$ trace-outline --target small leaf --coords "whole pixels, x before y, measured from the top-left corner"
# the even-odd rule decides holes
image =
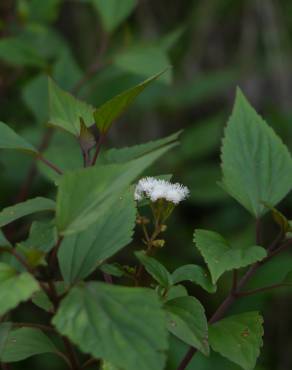
[[[65,236],[61,244],[58,255],[59,264],[64,280],[68,283],[72,283],[85,278],[103,261],[115,254],[125,246],[131,242],[136,218],[136,208],[133,193],[128,191],[116,201],[115,205],[106,212],[103,217],[98,220],[91,226],[81,233]]]
[[[127,109],[132,103],[137,96],[151,83],[160,77],[164,72],[164,71],[151,77],[139,84],[129,89],[114,97],[102,105],[94,111],[94,116],[95,122],[98,128],[101,132],[106,133],[109,129],[114,121],[120,117]]]
[[[55,202],[51,199],[40,197],[35,197],[37,198],[30,199],[24,202],[16,204],[16,205],[5,208],[0,212],[0,227],[8,224],[18,219],[31,214],[44,211],[55,211]]]
[[[88,104],[77,99],[72,95],[58,87],[56,83],[51,79],[49,79],[49,122],[51,125],[59,127],[72,134],[78,137],[80,134],[80,117],[88,128],[94,123],[93,113],[94,109]]]
[[[165,267],[158,261],[155,258],[147,256],[145,252],[144,251],[140,251],[135,253],[135,254],[138,259],[143,265],[148,273],[162,286],[166,288],[167,288],[172,285],[172,279],[171,275]]]
[[[98,268],[101,270],[101,271],[112,276],[119,277],[123,276],[125,273],[124,268],[123,270],[122,266],[117,263],[113,263],[115,264],[104,264]]]
[[[169,288],[165,293],[165,288],[161,293],[160,291],[161,295],[166,302],[179,297],[188,296],[188,293],[186,289],[183,285],[175,285],[170,287]]]
[[[21,328],[10,331],[8,338],[1,357],[1,361],[6,363],[17,362],[25,359],[35,355],[46,353],[57,353],[57,350],[53,343],[50,340],[41,330],[32,328]]]
[[[292,158],[287,148],[275,133],[254,110],[239,89],[238,89],[234,108],[226,129],[222,147],[222,168],[223,174],[222,185],[225,190],[257,218],[263,215],[267,211],[262,202],[267,202],[273,207],[283,199],[291,189],[292,179]]]
[[[109,362],[116,366],[129,370],[137,370],[138,363],[140,370],[163,370],[165,358],[163,353],[167,348],[167,339],[165,327],[165,319],[161,304],[156,293],[150,289],[121,287],[103,283],[90,282],[81,287],[74,287],[62,302],[56,315],[52,320],[59,332],[71,339],[83,351],[90,354],[96,358],[100,358]]]
[[[176,298],[167,302],[164,307],[167,313],[167,318],[168,330],[174,335],[186,343],[196,348],[204,354],[209,355],[208,332],[208,325],[204,309],[200,302],[196,298],[188,296]]]
[[[34,221],[30,229],[29,238],[22,242],[21,241],[21,245],[30,248],[37,249],[46,253],[47,253],[53,248],[57,241],[57,231],[55,226],[53,222],[49,221],[50,222],[44,222]]]
[[[118,0],[89,0],[95,6],[101,17],[102,22],[103,26],[107,32],[113,32],[133,11],[137,4],[137,0],[124,0],[122,1]]]
[[[223,356],[242,367],[245,370],[253,370],[256,365],[256,361],[260,353],[260,349],[262,345],[263,327],[263,318],[256,312],[250,312],[228,317],[227,318],[217,322],[209,327],[209,342],[213,350],[220,353]]]
[[[276,224],[278,224],[280,228],[284,233],[288,232],[292,230],[289,223],[288,219],[278,210],[267,203],[264,202],[265,207],[269,209],[272,213],[272,216]]]
[[[186,281],[191,281],[191,282],[199,285],[205,290],[210,293],[214,293],[217,289],[216,285],[212,284],[211,278],[209,272],[204,269],[203,267],[195,265],[184,265],[186,266],[182,266],[175,270],[172,274],[172,279],[174,284],[181,283],[179,282]]]
[[[155,150],[163,147],[169,144],[174,143],[177,141],[182,131],[178,131],[164,138],[133,146],[129,147],[124,147],[120,149],[113,148],[105,151],[101,153],[98,159],[98,163],[105,164],[123,163],[132,160],[136,159],[151,152]]]
[[[91,132],[89,128],[87,128],[82,118],[80,118],[80,131],[79,140],[80,146],[83,151],[83,152],[87,152],[91,149],[96,145],[96,141],[94,136]]]
[[[121,195],[134,179],[147,167],[151,164],[158,158],[176,144],[170,144],[137,159],[123,164],[115,165],[99,166],[68,172],[61,177],[57,197],[56,223],[60,234],[67,235],[82,231],[103,217],[106,212],[113,207]]]
[[[29,143],[15,132],[7,125],[2,122],[0,122],[0,149],[10,149],[22,151],[26,152],[30,154],[37,155],[38,153],[37,149],[36,149]]]
[[[4,315],[8,311],[18,306],[18,304],[29,299],[33,293],[39,290],[39,286],[37,282],[29,273],[25,272],[18,275],[14,269],[8,265],[0,262],[0,303],[1,301],[0,310],[0,316]]]
[[[208,266],[212,279],[213,284],[215,284],[219,278],[224,272],[244,267],[261,260],[265,258],[267,254],[266,250],[260,246],[256,246],[236,248],[232,247],[220,234],[212,231],[197,229],[194,235],[194,241],[197,247]]]

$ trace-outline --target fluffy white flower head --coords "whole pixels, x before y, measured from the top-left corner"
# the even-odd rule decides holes
[[[157,201],[159,199],[164,199],[175,204],[177,204],[186,198],[189,194],[189,189],[186,187],[178,183],[171,183],[165,180],[162,180],[151,177],[141,178],[136,187],[134,196],[137,201],[141,200],[145,197],[149,199],[153,202]]]

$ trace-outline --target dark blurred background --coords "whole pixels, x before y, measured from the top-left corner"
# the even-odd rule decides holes
[[[292,0],[127,0],[75,0],[0,0],[0,119],[46,151],[46,155],[60,165],[79,166],[82,162],[74,139],[63,133],[48,131],[47,75],[52,76],[60,86],[96,106],[114,95],[171,65],[162,78],[141,95],[129,112],[112,128],[106,143],[107,147],[132,145],[159,138],[183,129],[180,146],[169,153],[150,170],[149,174],[173,174],[175,180],[187,185],[192,192],[189,200],[177,208],[170,221],[166,236],[167,246],[159,252],[158,257],[171,270],[183,263],[202,263],[192,242],[194,227],[208,228],[221,233],[233,243],[254,244],[255,227],[253,218],[221,190],[217,183],[220,178],[220,142],[233,102],[235,89],[238,84],[254,106],[290,147],[292,143],[292,78],[291,74],[292,48]],[[265,332],[264,347],[256,370],[292,370],[292,301],[289,288],[239,300],[231,312],[260,310],[265,318]],[[30,157],[7,151],[0,153],[0,205],[3,207],[36,195],[54,195],[55,187],[50,178],[50,173],[40,166],[36,174]],[[292,265],[292,254],[287,252],[266,265],[254,278],[249,287],[258,287],[279,282]],[[211,296],[191,285],[187,285],[188,290],[203,302],[209,315],[214,311],[230,287],[230,274],[220,280],[218,292]],[[239,367],[212,353],[211,360],[197,354],[188,370],[238,370]],[[63,369],[63,365],[52,356],[40,356],[12,367],[16,369]],[[174,370],[186,349],[182,343],[172,341],[168,369]],[[266,244],[277,234],[277,228],[268,214],[263,221],[263,238]],[[15,310],[13,319],[42,319],[40,311],[26,304],[25,311]],[[10,239],[15,242],[25,238],[29,224],[27,219],[17,224],[17,233],[5,230]],[[118,256],[119,261],[133,264],[132,250],[138,246],[141,235],[137,232],[134,244]],[[292,202],[291,196],[278,207],[289,219]],[[108,3],[116,4],[113,9]]]

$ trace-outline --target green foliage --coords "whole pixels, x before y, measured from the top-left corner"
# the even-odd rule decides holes
[[[114,97],[110,100],[106,102],[94,111],[94,116],[95,122],[98,128],[102,133],[106,133],[109,129],[114,121],[120,117],[128,108],[133,102],[136,97],[150,84],[161,76],[165,72],[161,72],[156,74],[139,84],[129,89]]]
[[[172,274],[172,280],[174,284],[176,284],[185,281],[189,281],[200,286],[205,290],[210,293],[214,293],[217,289],[216,285],[212,283],[210,275],[208,271],[202,267],[197,265],[185,265],[176,269]]]
[[[119,198],[116,202],[113,209],[106,211],[104,215],[91,226],[82,232],[74,235],[65,236],[60,247],[58,256],[60,267],[64,280],[69,283],[72,283],[85,278],[103,261],[111,257],[122,248],[129,244],[132,239],[133,230],[135,225],[136,213],[136,208],[132,192],[128,191]]]
[[[59,127],[68,132],[78,137],[80,133],[80,117],[88,127],[94,123],[93,114],[94,109],[88,104],[77,99],[72,95],[58,87],[56,83],[51,79],[49,79],[49,124],[54,126]]]
[[[225,117],[224,104],[238,79],[244,82],[248,68],[233,63],[228,51],[235,49],[224,44],[224,31],[216,45],[208,35],[213,34],[212,21],[221,22],[226,15],[234,20],[231,8],[244,15],[242,4],[194,2],[186,11],[183,4],[168,4],[167,15],[163,2],[154,6],[135,0],[84,0],[73,2],[58,0],[17,0],[14,7],[3,5],[3,19],[0,23],[0,42],[2,121],[12,123],[11,128],[0,121],[0,149],[13,149],[0,153],[2,207],[14,203],[0,212],[0,296],[0,363],[24,361],[24,368],[99,368],[106,370],[174,370],[178,369],[263,370],[262,364],[256,365],[262,343],[262,318],[256,312],[244,313],[247,307],[258,305],[258,309],[264,310],[268,290],[277,286],[291,287],[291,251],[278,255],[291,244],[291,224],[287,216],[291,200],[287,198],[284,209],[274,207],[290,192],[292,163],[289,151],[271,128],[261,119],[239,90],[233,111],[226,128],[222,146],[222,188],[217,185],[221,172],[217,162]],[[148,183],[149,196],[141,201],[135,185],[143,174],[159,179],[182,181],[191,192],[182,207],[179,203],[180,184]],[[279,112],[276,103],[270,116],[287,143],[291,143],[290,117]],[[228,193],[256,218],[256,245],[252,245],[255,231],[249,215],[228,198]],[[162,136],[186,127],[181,139],[181,147],[172,152],[182,131]],[[45,356],[35,359],[29,357],[48,353],[55,355],[47,365]],[[190,238],[194,225],[197,251],[193,249]],[[213,307],[226,291],[227,296],[217,310]],[[205,229],[211,227],[228,236],[229,243],[219,234]],[[219,287],[218,280],[227,271],[233,271],[233,278],[227,274]],[[206,312],[215,312],[208,328]],[[254,61],[252,48],[248,48],[248,59]],[[168,154],[154,167],[149,167],[164,154]],[[230,310],[241,314],[224,318]],[[144,138],[163,137],[143,143]],[[262,216],[269,210],[271,214],[262,221]],[[239,45],[245,57],[246,45]],[[121,118],[125,125],[113,125]],[[222,69],[221,63],[227,60],[229,65]],[[262,292],[255,301],[251,295]],[[266,103],[262,94],[259,103]]]
[[[19,329],[11,330],[6,341],[1,357],[1,361],[8,363],[21,361],[32,356],[41,354],[46,353],[58,353],[57,349],[50,339],[44,334],[41,330],[33,328],[21,328]]]
[[[253,370],[255,367],[257,358],[259,355],[260,349],[262,345],[263,327],[262,325],[263,321],[262,317],[256,312],[250,312],[228,317],[214,324],[209,327],[209,340],[211,347],[225,357],[239,365],[245,370]]]
[[[121,1],[117,0],[86,0],[91,2],[96,8],[99,12],[104,29],[108,32],[113,32],[131,13],[134,9],[137,3],[137,0],[125,0]]]
[[[169,144],[176,143],[181,133],[181,131],[175,133],[161,139],[150,141],[146,143],[129,147],[124,147],[119,149],[115,148],[110,149],[103,152],[98,159],[98,163],[106,164],[121,163],[127,162],[138,158],[157,149],[161,148]]]
[[[206,355],[209,355],[208,332],[208,325],[204,309],[200,302],[195,297],[184,296],[186,297],[180,297],[167,301],[164,307],[167,313],[167,327],[170,332],[186,343],[196,348]]]
[[[31,226],[29,236],[25,241],[21,242],[21,245],[30,248],[34,248],[47,253],[53,248],[57,241],[57,233],[55,225],[51,221],[47,222],[34,221]]]
[[[208,266],[212,279],[213,284],[215,284],[222,274],[227,271],[244,267],[261,260],[265,258],[267,254],[264,248],[257,246],[234,248],[219,234],[212,231],[196,229],[194,236],[194,240],[197,248],[200,252]]]
[[[28,273],[26,272],[19,274],[10,266],[4,263],[0,262],[0,297],[1,301],[0,312],[0,316],[1,316],[10,310],[16,307],[20,303],[29,299],[30,299],[33,293],[39,290],[39,286],[37,281]]]
[[[5,246],[3,247],[7,246],[11,246],[9,242],[6,238],[2,231],[0,229],[0,246]]]
[[[45,62],[42,58],[37,52],[33,46],[28,43],[23,39],[15,37],[11,37],[7,38],[3,38],[0,41],[0,59],[6,63],[7,63],[17,66],[44,67],[45,66]]]
[[[55,202],[50,199],[45,198],[41,197],[35,197],[37,198],[30,199],[24,202],[16,204],[16,205],[5,208],[0,212],[0,227],[8,224],[18,219],[31,214],[39,212],[48,211],[55,211]]]
[[[147,255],[144,251],[140,251],[135,253],[136,256],[145,268],[150,275],[163,287],[165,288],[169,288],[172,284],[172,279],[171,275],[165,267],[159,262],[154,258],[147,256]]]
[[[62,178],[58,189],[56,215],[56,222],[58,229],[61,234],[66,235],[82,231],[102,217],[109,208],[114,205],[126,188],[142,171],[173,146],[171,144],[135,160],[126,163],[126,164],[98,166],[67,173]]]
[[[222,184],[223,188],[257,218],[263,215],[266,211],[263,201],[274,206],[282,200],[291,189],[292,175],[292,159],[289,152],[281,140],[256,112],[250,105],[240,90],[237,90],[236,99],[234,108],[226,129],[222,147],[222,165],[223,177]]]
[[[53,321],[57,329],[63,334],[69,337],[74,343],[78,344],[79,348],[86,353],[90,353],[96,358],[101,358],[110,362],[116,366],[121,366],[130,370],[136,370],[138,362],[141,370],[162,369],[165,359],[163,352],[168,347],[164,322],[165,318],[158,298],[154,292],[148,289],[113,286],[107,284],[91,282],[83,286],[73,288],[63,301]]]
[[[39,152],[29,143],[20,136],[14,132],[11,128],[2,122],[0,122],[0,149],[10,149],[22,151],[35,155]]]
[[[161,76],[160,80],[165,83],[170,84],[172,77],[172,73],[170,68],[169,70],[170,62],[165,52],[160,48],[154,46],[141,45],[137,46],[134,46],[116,55],[114,62],[115,65],[124,70],[140,76],[146,77],[154,74],[158,71],[167,69],[165,73]]]

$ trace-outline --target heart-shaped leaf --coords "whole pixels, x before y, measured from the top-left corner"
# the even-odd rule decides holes
[[[208,266],[212,279],[213,284],[215,284],[219,278],[224,272],[244,267],[261,260],[265,258],[267,254],[265,249],[259,246],[244,247],[238,248],[233,247],[219,234],[212,231],[197,229],[194,235],[194,241],[197,247]]]
[[[209,327],[209,342],[212,349],[240,366],[245,370],[253,370],[255,367],[257,358],[258,358],[262,344],[263,328],[263,318],[256,312],[250,312],[232,316],[231,316],[217,322]]]

